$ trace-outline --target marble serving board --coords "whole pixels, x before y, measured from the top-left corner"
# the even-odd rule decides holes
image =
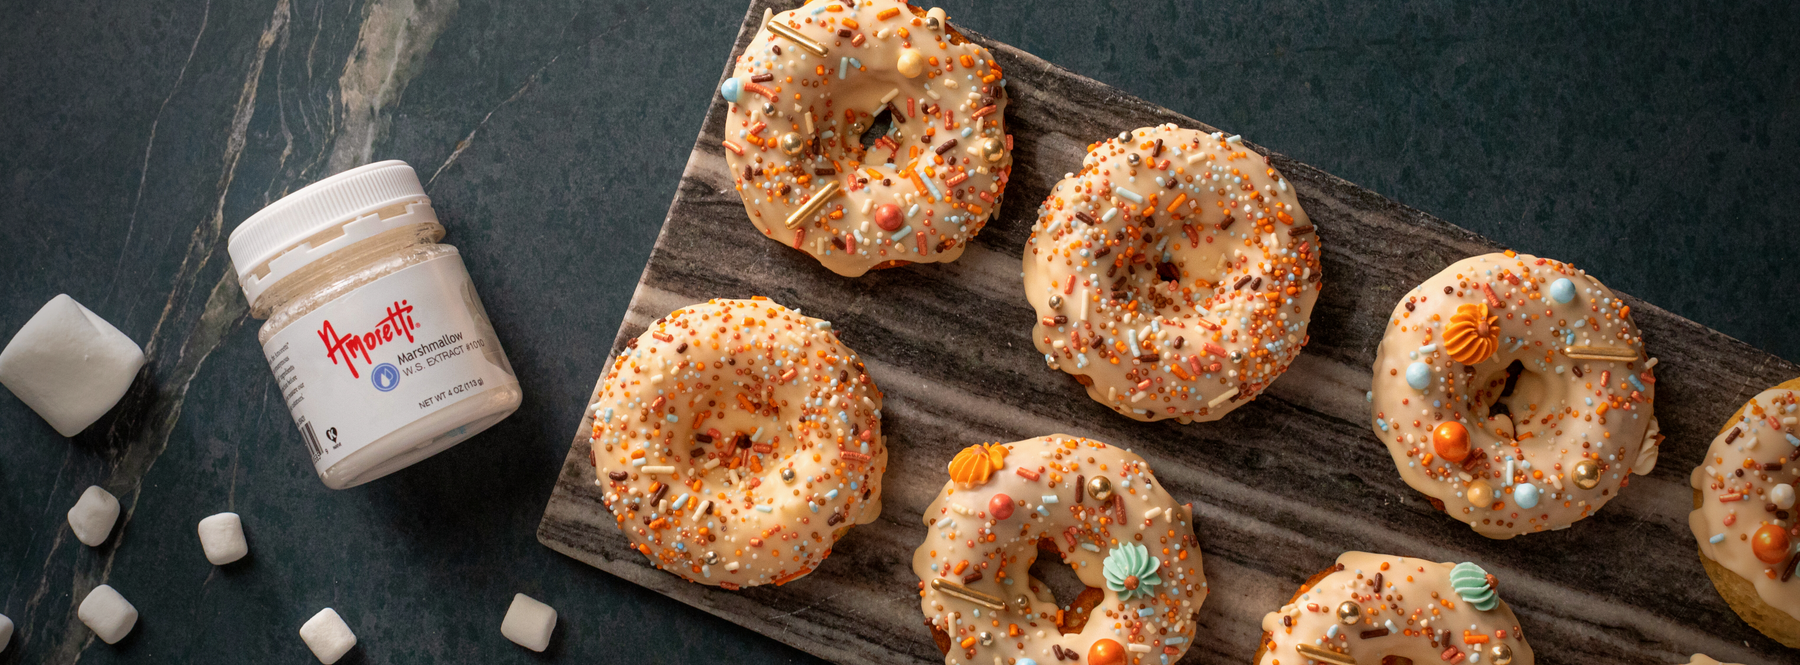
[[[1725,418],[1754,393],[1800,374],[1800,367],[1627,295],[1652,355],[1659,358],[1657,414],[1667,439],[1656,472],[1639,478],[1598,514],[1566,530],[1494,542],[1438,512],[1402,482],[1368,424],[1369,371],[1389,312],[1404,292],[1459,258],[1502,249],[1493,242],[1257,145],[1294,184],[1323,244],[1324,285],[1304,354],[1263,396],[1215,423],[1187,425],[1133,422],[1090,400],[1069,376],[1047,368],[1029,338],[1034,316],[1021,291],[1021,253],[1038,205],[1056,181],[1077,168],[1089,142],[1127,130],[1166,122],[1209,131],[1213,128],[964,29],[965,34],[992,50],[1008,75],[1007,128],[1014,138],[1014,170],[1000,212],[956,263],[909,266],[847,279],[827,271],[806,255],[763,237],[746,218],[720,148],[727,104],[715,95],[655,247],[612,346],[613,355],[652,321],[678,308],[712,298],[761,295],[832,322],[885,393],[884,430],[891,451],[880,520],[851,530],[817,571],[793,583],[734,592],[693,584],[657,569],[631,549],[602,503],[587,445],[592,416],[582,420],[538,531],[539,540],[557,551],[831,661],[862,664],[943,662],[921,616],[911,554],[927,533],[920,514],[946,481],[945,465],[963,446],[1060,432],[1091,437],[1138,451],[1177,499],[1192,502],[1212,593],[1198,612],[1198,636],[1184,663],[1248,664],[1257,646],[1262,615],[1286,602],[1300,582],[1352,549],[1478,563],[1494,574],[1540,659],[1547,663],[1683,663],[1695,651],[1741,663],[1793,662],[1795,655],[1738,620],[1706,579],[1685,520],[1691,504],[1687,478]],[[782,12],[794,3],[754,0],[733,49],[733,60],[756,32],[766,7]]]

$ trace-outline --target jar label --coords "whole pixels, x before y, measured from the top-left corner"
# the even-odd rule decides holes
[[[316,467],[321,474],[348,455],[417,420],[494,387],[517,382],[459,255],[436,258],[399,270],[327,303],[273,335],[264,346],[265,355]]]

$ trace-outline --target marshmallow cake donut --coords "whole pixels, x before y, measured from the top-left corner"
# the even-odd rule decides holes
[[[593,403],[592,456],[605,504],[635,548],[657,567],[696,582],[730,589],[793,580],[816,568],[851,525],[872,522],[880,512],[881,477],[888,459],[880,421],[882,397],[855,353],[840,342],[828,322],[808,317],[763,298],[715,301],[680,309],[658,320],[614,359]]]
[[[1011,140],[1002,126],[1007,99],[1003,74],[990,52],[951,29],[941,8],[926,11],[896,0],[814,0],[795,10],[765,16],[764,23],[720,89],[729,103],[723,146],[726,159],[752,222],[768,237],[809,254],[838,275],[858,276],[875,267],[954,261],[997,209],[1011,169]]]
[[[913,571],[919,576],[922,609],[948,664],[1049,663],[1072,660],[1092,665],[1164,665],[1177,661],[1193,642],[1196,613],[1208,594],[1189,506],[1180,505],[1158,484],[1142,457],[1105,443],[1059,434],[1005,444],[983,444],[964,449],[949,464],[951,479],[923,515],[930,534],[913,556]],[[1029,572],[1040,551],[1060,558],[1088,588],[1069,609],[1059,607],[1048,586]]]
[[[1506,251],[1460,260],[1405,294],[1394,310],[1375,359],[1371,393],[1373,433],[1385,443],[1403,479],[1443,511],[1489,538],[1506,539],[1522,534],[1564,528],[1598,510],[1626,485],[1629,474],[1647,474],[1655,467],[1660,436],[1653,412],[1655,382],[1638,328],[1631,322],[1629,306],[1599,281],[1566,263]]]
[[[1511,609],[1498,597],[1495,578],[1473,563],[1440,563],[1404,557],[1347,551],[1329,568],[1305,582],[1289,603],[1262,620],[1263,637],[1254,661],[1259,665],[1383,665],[1394,663],[1469,665],[1533,665],[1534,656]]]
[[[1710,446],[1701,465],[1691,472],[1694,507],[1688,521],[1697,541],[1704,569],[1729,606],[1751,626],[1788,647],[1800,649],[1800,577],[1795,574],[1800,561],[1800,527],[1796,521],[1796,486],[1800,484],[1800,436],[1795,435],[1800,418],[1800,378],[1758,394],[1730,418]]]
[[[1321,285],[1319,241],[1291,186],[1262,155],[1245,147],[1238,138],[1164,125],[1127,132],[1091,146],[1080,170],[1058,183],[1041,207],[1023,256],[1026,295],[1038,315],[1032,338],[1049,366],[1075,376],[1094,400],[1137,420],[1213,421],[1252,399],[1287,369],[1309,339],[1308,322]]]

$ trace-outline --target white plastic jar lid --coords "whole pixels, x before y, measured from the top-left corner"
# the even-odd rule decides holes
[[[437,221],[415,171],[402,160],[388,160],[350,169],[307,186],[280,199],[249,217],[230,233],[228,251],[242,287],[252,307],[266,288],[304,265],[324,257],[348,245],[387,230],[412,224]],[[344,226],[344,234],[316,247],[303,241],[335,226]],[[407,214],[382,219],[375,212],[408,201],[421,201],[408,209]],[[259,277],[256,273],[267,263],[268,271]]]

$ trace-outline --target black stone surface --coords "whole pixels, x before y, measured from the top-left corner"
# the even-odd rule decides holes
[[[0,278],[0,334],[9,337],[50,297],[66,291],[144,345],[152,363],[122,405],[86,433],[65,441],[12,396],[0,396],[0,611],[20,625],[0,662],[309,662],[296,630],[319,607],[335,606],[362,639],[348,662],[810,662],[802,653],[544,549],[532,536],[574,428],[668,206],[745,7],[734,2],[12,2],[0,17]],[[1574,260],[1620,289],[1787,358],[1800,357],[1792,315],[1800,116],[1794,6],[1782,3],[1599,3],[1533,6],[1411,3],[1102,3],[1044,0],[1030,4],[946,3],[957,23],[1335,174],[1523,251]],[[454,243],[461,248],[527,392],[521,411],[489,432],[401,474],[360,489],[333,493],[318,483],[275,392],[223,249],[225,233],[261,205],[340,168],[383,157],[409,160],[421,171]],[[144,613],[134,634],[115,647],[95,641],[74,618],[74,604],[101,580],[114,585]],[[563,613],[549,653],[538,657],[501,639],[497,626],[514,591],[548,601]],[[89,483],[112,489],[129,511],[108,544],[93,550],[73,541],[62,514]],[[201,556],[193,524],[221,509],[244,513],[253,555],[217,570]],[[1207,662],[1243,662],[1248,645],[1218,645]],[[1696,608],[1672,608],[1677,618],[1709,618]],[[1744,632],[1727,615],[1721,636]],[[1683,580],[1680,593],[1711,592]],[[1704,404],[1722,417],[1736,405]]]

